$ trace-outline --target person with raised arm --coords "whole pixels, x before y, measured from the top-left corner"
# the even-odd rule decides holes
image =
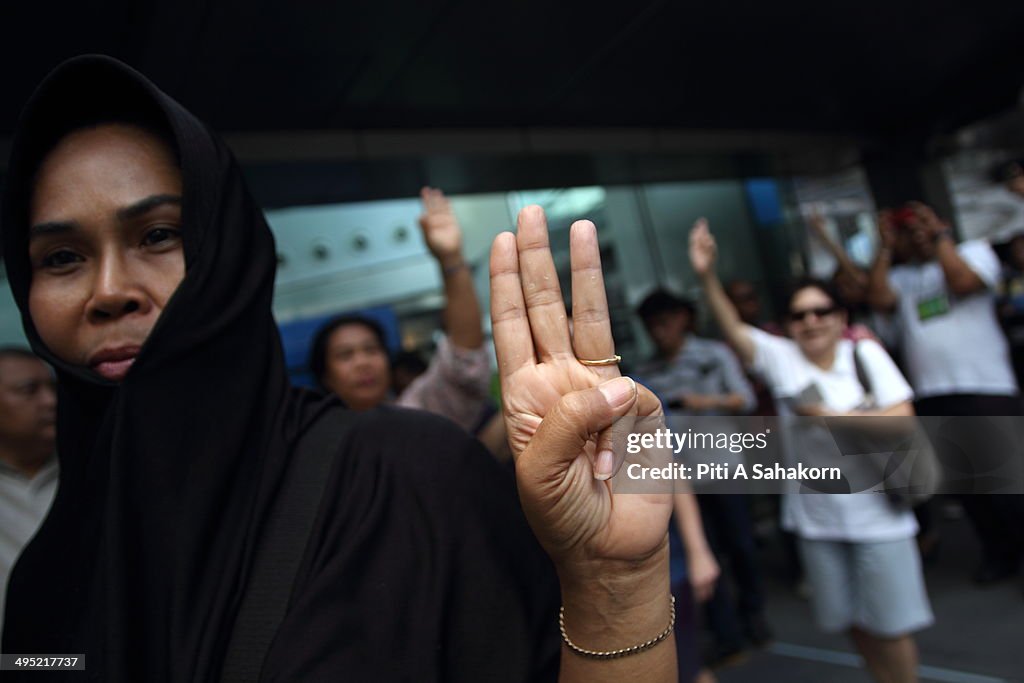
[[[869,302],[879,312],[890,314],[897,320],[896,328],[904,366],[915,392],[917,414],[936,417],[957,416],[958,420],[950,425],[967,434],[986,426],[975,418],[1022,415],[1021,397],[1012,366],[1009,345],[996,317],[996,293],[1002,269],[999,259],[989,243],[979,238],[956,243],[950,225],[925,204],[913,202],[896,210],[884,210],[879,214],[880,247],[870,273]],[[958,497],[980,541],[981,554],[972,579],[981,586],[1014,577],[1024,555],[1024,529],[1019,522],[1024,513],[1024,496],[967,494]],[[990,457],[1000,457],[1005,449],[997,446],[992,453],[970,452],[976,464]]]
[[[464,257],[462,230],[449,201],[440,189],[425,187],[420,190],[424,209],[419,220],[425,242],[440,271],[444,290],[443,324],[445,332],[432,359],[422,372],[399,385],[395,368],[389,360],[383,329],[374,319],[357,315],[343,315],[327,321],[317,331],[311,345],[309,365],[315,380],[323,388],[336,394],[352,410],[369,410],[389,402],[404,407],[424,410],[447,417],[464,429],[472,432],[485,417],[491,377],[490,352],[484,344],[482,316],[469,265]]]
[[[911,683],[917,680],[917,649],[912,633],[933,623],[914,535],[918,529],[912,513],[871,492],[860,494],[789,493],[783,496],[782,526],[796,533],[819,627],[828,632],[847,632],[877,682]],[[743,322],[726,295],[716,273],[717,246],[706,220],[698,219],[690,234],[689,257],[719,326],[746,365],[763,378],[776,399],[786,441],[784,450],[793,463],[812,457],[823,446],[814,437],[816,432],[792,421],[795,416],[912,416],[912,391],[884,349],[872,339],[853,341],[842,338],[847,316],[827,284],[810,280],[797,283],[788,299],[787,337],[774,336]],[[862,384],[858,365],[871,386]]]

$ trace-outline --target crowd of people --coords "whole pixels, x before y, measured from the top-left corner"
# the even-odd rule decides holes
[[[444,286],[443,336],[430,362],[390,357],[381,325],[364,315],[340,314],[318,330],[308,356],[317,391],[290,387],[272,317],[273,249],[270,233],[231,156],[217,136],[138,73],[109,58],[73,59],[47,78],[25,110],[14,144],[3,204],[3,242],[7,273],[33,349],[0,348],[0,613],[4,652],[83,652],[96,680],[712,681],[713,671],[774,638],[749,495],[676,489],[672,494],[616,494],[613,480],[625,457],[611,446],[612,425],[622,416],[696,419],[738,416],[1019,416],[1024,321],[1024,232],[1007,244],[1003,261],[986,241],[956,242],[948,224],[921,202],[879,212],[880,247],[871,268],[860,268],[829,238],[818,215],[808,223],[838,260],[834,279],[797,281],[777,322],[763,316],[757,286],[742,279],[723,284],[716,273],[718,245],[706,220],[697,220],[690,234],[689,261],[722,340],[696,335],[699,303],[659,287],[635,309],[656,351],[628,377],[620,377],[593,224],[582,220],[571,227],[572,307],[567,315],[541,209],[523,208],[515,232],[497,236],[491,254],[492,357],[456,214],[440,189],[423,188],[420,227]],[[930,508],[878,495],[783,494],[780,526],[792,536],[820,629],[847,634],[876,681],[915,682],[919,660],[913,634],[934,622],[921,564],[938,535]],[[1024,556],[1024,496],[959,495],[983,549],[974,579],[983,585],[1016,576]],[[809,431],[787,431],[786,457],[819,448]],[[1024,170],[1018,164],[1004,173],[1008,188],[1024,197]],[[490,396],[493,360],[501,381],[500,406]]]

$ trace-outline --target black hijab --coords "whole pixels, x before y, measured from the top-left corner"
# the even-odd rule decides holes
[[[90,681],[217,681],[261,529],[299,437],[317,420],[339,418],[330,398],[289,387],[271,304],[276,259],[272,236],[229,150],[208,128],[134,70],[108,57],[86,56],[67,61],[47,77],[24,110],[14,142],[3,204],[3,247],[8,277],[33,349],[58,369],[58,448],[62,473],[51,513],[12,571],[3,638],[6,653],[84,653]],[[557,603],[549,565],[530,536],[500,471],[476,444],[435,418],[408,411],[386,410],[343,418],[354,424],[337,453],[287,613],[264,663],[262,680],[523,680],[553,670],[552,613]],[[55,357],[42,342],[29,315],[28,213],[35,170],[55,141],[80,126],[110,120],[132,122],[163,133],[174,147],[183,175],[182,229],[187,271],[123,382],[116,386]],[[513,662],[488,650],[492,638],[503,639]]]

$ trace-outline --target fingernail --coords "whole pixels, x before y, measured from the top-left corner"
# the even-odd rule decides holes
[[[596,456],[594,471],[594,475],[597,480],[606,480],[611,477],[614,461],[614,456],[612,450],[603,450]]]
[[[611,407],[616,408],[620,407],[631,401],[636,392],[636,384],[630,377],[619,377],[602,383],[598,387],[608,403]]]

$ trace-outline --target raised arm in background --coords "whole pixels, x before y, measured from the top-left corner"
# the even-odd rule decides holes
[[[419,219],[425,242],[441,269],[445,292],[445,306],[443,316],[446,333],[452,344],[461,349],[476,349],[483,345],[482,316],[470,269],[463,255],[462,230],[448,200],[440,189],[425,187],[420,191],[425,210]]]
[[[891,267],[896,238],[896,226],[894,222],[892,211],[886,209],[879,212],[878,217],[878,225],[880,244],[875,259],[869,272],[867,298],[869,306],[879,312],[888,313],[894,310],[898,301],[897,295],[889,283],[889,273]]]
[[[808,217],[808,224],[812,233],[816,238],[836,260],[841,273],[858,286],[866,288],[868,284],[868,274],[851,259],[845,249],[828,234],[826,227],[826,219],[821,213],[815,211]]]
[[[712,312],[724,337],[737,353],[745,365],[750,365],[754,358],[755,348],[747,325],[741,320],[735,307],[729,299],[718,277],[716,270],[717,246],[705,218],[699,218],[691,230],[689,244],[689,253],[691,265],[701,284]]]
[[[930,207],[918,202],[913,202],[908,205],[913,209],[917,221],[915,227],[919,228],[914,235],[915,240],[927,240],[934,244],[935,256],[942,268],[947,285],[952,294],[962,297],[984,290],[988,287],[960,255],[951,230],[947,223],[940,219]]]

